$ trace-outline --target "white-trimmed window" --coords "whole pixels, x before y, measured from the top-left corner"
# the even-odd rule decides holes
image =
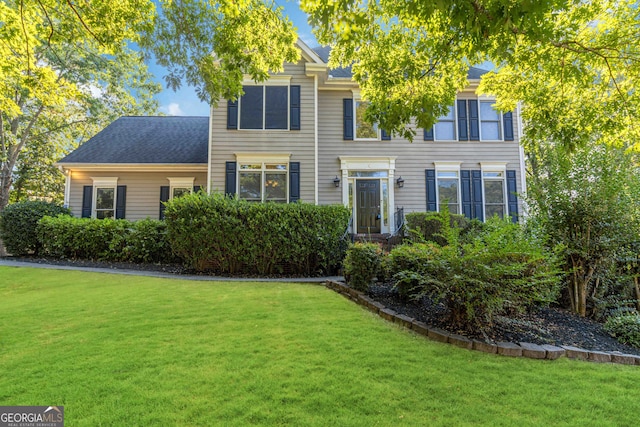
[[[501,129],[501,115],[495,108],[495,101],[480,101],[480,130],[481,140],[486,141],[497,141],[502,140]]]
[[[444,208],[448,208],[449,212],[455,214],[459,214],[461,210],[460,179],[460,163],[456,162],[439,162],[435,164],[436,168],[436,187],[438,206],[438,212]]]
[[[434,139],[438,141],[455,141],[457,137],[456,134],[456,121],[455,106],[451,106],[449,109],[449,113],[445,115],[440,117],[434,126]]]
[[[238,129],[251,130],[289,130],[290,108],[290,76],[274,76],[267,82],[260,85],[250,84],[250,82],[245,82],[243,88],[244,94],[238,99]]]
[[[118,178],[93,178],[93,200],[92,204],[93,208],[91,216],[98,219],[115,218],[116,204],[117,184]]]
[[[185,195],[193,193],[194,177],[169,177],[170,186],[169,199],[180,197]]]
[[[366,109],[369,104],[369,101],[363,101],[355,98],[353,103],[354,107],[354,135],[356,140],[376,140],[380,139],[380,133],[377,124],[371,124],[365,121],[364,117]]]
[[[257,202],[274,202],[287,203],[289,198],[289,187],[288,183],[289,179],[289,155],[237,155],[238,173],[238,197],[245,200]]]
[[[506,185],[506,165],[502,164],[481,164],[483,184],[484,216],[486,220],[496,215],[501,218],[505,218],[507,214]]]

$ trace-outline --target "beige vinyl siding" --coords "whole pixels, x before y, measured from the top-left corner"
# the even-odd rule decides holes
[[[426,190],[425,169],[434,168],[434,162],[461,161],[461,169],[480,169],[480,162],[507,162],[507,170],[516,170],[517,178],[518,192],[522,191],[520,168],[520,150],[517,142],[437,142],[423,140],[423,130],[419,128],[413,142],[393,136],[391,141],[343,141],[343,99],[352,97],[352,91],[328,91],[319,91],[319,203],[324,204],[342,203],[342,190],[334,187],[333,180],[336,175],[341,176],[339,156],[361,156],[366,157],[385,156],[396,156],[395,178],[402,176],[405,181],[403,189],[395,187],[395,207],[405,207],[405,211],[426,211]],[[517,118],[514,113],[514,137],[518,142]],[[466,93],[460,95],[460,99],[474,98]]]
[[[81,217],[82,209],[82,195],[84,186],[93,184],[92,178],[107,177],[118,177],[118,185],[127,185],[126,199],[125,218],[131,220],[137,220],[146,218],[159,219],[160,186],[169,186],[168,177],[195,177],[194,186],[200,185],[206,191],[206,172],[122,172],[101,170],[99,171],[78,171],[72,172],[69,206],[74,216]]]
[[[225,188],[225,163],[229,161],[236,161],[236,153],[252,154],[259,153],[268,153],[291,154],[290,162],[300,162],[301,169],[300,190],[301,200],[313,203],[315,198],[314,179],[315,172],[314,149],[315,141],[314,122],[314,79],[305,75],[304,60],[296,64],[285,64],[285,71],[280,74],[291,76],[290,85],[300,85],[300,94],[301,110],[300,114],[301,130],[297,131],[281,130],[227,130],[227,100],[220,100],[217,107],[212,107],[211,112],[211,173],[210,178],[212,192],[223,192]]]

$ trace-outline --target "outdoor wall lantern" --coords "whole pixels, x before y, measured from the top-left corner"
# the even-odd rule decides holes
[[[333,181],[334,184],[337,189],[340,185],[340,178],[337,176],[336,176]]]
[[[396,181],[399,188],[403,188],[404,184],[404,180],[401,175],[400,177],[397,178],[397,181]]]

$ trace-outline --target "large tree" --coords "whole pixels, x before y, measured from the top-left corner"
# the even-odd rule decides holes
[[[295,62],[301,57],[295,45],[297,35],[292,23],[282,13],[282,8],[269,1],[259,0],[160,0],[161,9],[154,23],[153,29],[144,39],[142,44],[150,53],[154,54],[157,62],[169,69],[165,79],[168,86],[175,89],[186,83],[195,87],[197,94],[201,100],[216,105],[220,97],[235,98],[241,93],[243,79],[246,74],[255,81],[265,81],[271,72],[282,70],[284,62]]]
[[[149,0],[130,0],[115,2],[104,0],[94,0],[78,3],[60,0],[42,0],[30,2],[8,0],[0,4],[0,54],[4,60],[0,71],[0,211],[8,204],[15,172],[26,171],[30,160],[36,152],[55,153],[68,150],[120,114],[155,112],[157,106],[152,97],[160,88],[154,83],[139,55],[129,48],[129,43],[136,40],[155,15],[153,5]]]
[[[606,132],[608,141],[618,139],[620,133],[632,133],[637,117],[638,92],[634,90],[640,78],[639,9],[633,0],[548,0],[536,2],[505,2],[501,0],[466,0],[423,2],[408,2],[397,0],[355,2],[351,0],[302,0],[301,8],[309,13],[319,41],[333,47],[330,63],[335,66],[353,64],[354,78],[360,85],[363,97],[371,101],[366,116],[389,131],[412,137],[410,123],[415,119],[419,127],[427,128],[452,105],[457,91],[465,87],[468,67],[490,60],[499,67],[480,88],[482,92],[498,95],[499,106],[504,110],[512,109],[517,101],[522,101],[528,112],[524,115],[535,126],[550,118],[553,122],[543,133],[532,127],[535,136],[559,138],[568,143],[598,138]]]

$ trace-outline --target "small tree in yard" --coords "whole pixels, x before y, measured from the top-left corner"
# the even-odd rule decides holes
[[[532,216],[529,225],[548,236],[549,240],[564,245],[564,269],[566,273],[566,292],[571,310],[582,316],[593,315],[595,308],[593,296],[607,294],[603,288],[609,282],[601,279],[611,274],[611,269],[627,246],[638,240],[640,213],[639,200],[640,178],[631,156],[622,149],[592,145],[576,149],[572,154],[559,147],[545,147],[532,156],[533,176],[529,183],[529,202]]]

